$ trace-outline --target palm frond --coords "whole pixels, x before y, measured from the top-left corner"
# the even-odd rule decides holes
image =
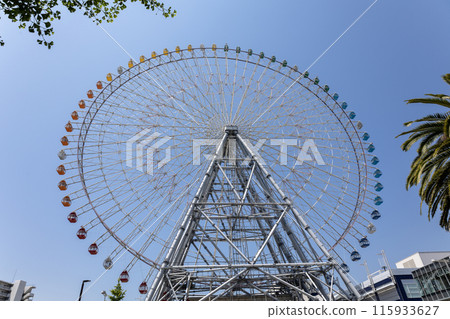
[[[442,99],[446,99],[450,98],[450,96],[449,96],[445,94],[426,94],[424,95],[429,96]]]
[[[450,117],[448,117],[444,122],[443,126],[443,130],[444,136],[445,138],[446,136],[447,140],[450,135],[449,136],[450,124]]]
[[[397,137],[400,136],[416,132],[421,131],[423,131],[427,129],[431,129],[435,128],[440,129],[442,130],[443,124],[443,120],[435,122],[427,122],[419,125],[413,128],[398,135]]]
[[[424,202],[428,207],[428,219],[431,220],[440,209],[441,212],[439,225],[446,230],[450,232],[450,217],[449,213],[450,207],[450,111],[445,113],[437,113],[428,115],[422,118],[404,123],[404,126],[409,127],[416,122],[418,125],[396,136],[401,136],[408,135],[407,139],[401,146],[402,150],[406,151],[410,150],[412,146],[418,143],[417,150],[417,155],[411,164],[411,168],[406,180],[406,190],[411,187],[420,185],[418,192],[421,199],[420,208],[421,215]],[[426,94],[427,98],[419,98],[406,100],[407,104],[415,103],[432,104],[439,105],[450,108],[450,96],[445,94]],[[443,76],[444,81],[450,85],[450,73]]]
[[[450,100],[442,98],[418,98],[414,99],[406,100],[406,103],[409,104],[416,103],[431,104],[435,104],[450,108]]]
[[[450,85],[450,73],[448,73],[442,76],[442,77],[445,82]]]

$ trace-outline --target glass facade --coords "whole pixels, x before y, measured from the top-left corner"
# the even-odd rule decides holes
[[[401,282],[404,289],[407,297],[410,298],[421,298],[421,292],[420,287],[418,283],[415,279],[402,279]]]
[[[445,300],[450,300],[450,258],[449,257],[436,261],[435,261],[428,265],[413,271],[413,277],[418,281],[420,288],[421,296],[424,301]]]

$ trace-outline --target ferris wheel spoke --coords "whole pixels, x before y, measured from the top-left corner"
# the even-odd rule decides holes
[[[256,73],[260,59],[261,58],[258,58],[257,63],[254,64],[254,67],[250,77],[247,81],[247,83],[245,87],[245,89],[242,95],[239,103],[233,118],[233,122],[238,122],[239,119],[240,121],[240,114],[243,104],[247,97],[247,94],[250,88],[250,86],[253,82],[253,79]],[[245,81],[244,81],[249,59],[249,56],[247,56],[247,60],[246,60],[244,69],[242,75],[243,81],[245,85]]]
[[[198,123],[195,119],[190,112],[186,111],[186,109],[180,104],[178,102],[167,90],[163,88],[159,82],[154,79],[152,75],[148,74],[150,73],[146,71],[143,73],[155,83],[157,87],[167,95],[170,101],[174,101],[181,110],[182,111],[184,112],[186,116],[191,118],[194,122],[198,124]],[[155,70],[159,71],[158,67],[153,70],[155,71]],[[147,82],[149,84],[153,82]],[[159,80],[161,81],[162,79],[160,78]]]
[[[179,89],[178,93],[174,93],[172,96],[173,100],[177,101],[178,104],[181,108],[181,105],[185,105],[185,109],[184,107],[181,113],[180,110],[177,110],[177,114],[181,115],[180,116],[185,118],[185,114],[182,114],[188,110],[189,110],[192,116],[203,121],[206,119],[202,117],[201,118],[202,113],[196,114],[192,110],[192,103],[188,103],[183,96],[182,98],[180,94],[185,94],[187,95],[194,101],[198,104],[201,105],[200,101],[198,101],[197,97],[191,94],[189,89],[179,87]],[[173,85],[177,86],[180,84],[175,80],[177,79],[173,79]],[[180,97],[177,96],[180,95]],[[176,108],[173,109],[176,110]]]
[[[311,209],[314,210],[316,209],[310,205],[308,201],[305,201],[307,205],[311,206]],[[299,197],[302,199],[303,199],[301,196]],[[275,198],[274,200],[276,200]],[[317,211],[316,212],[317,214]]]
[[[199,59],[195,52],[192,52],[192,57],[182,60],[183,65],[180,69],[186,77],[186,79],[180,78],[180,83],[183,83],[183,80],[188,79],[193,85],[191,88],[193,93],[189,93],[197,100],[200,96],[204,101],[202,104],[198,99],[198,104],[201,108],[192,111],[201,113],[210,112],[210,108],[213,107],[213,111],[217,111],[214,107],[217,103],[215,99],[215,95],[211,93],[211,98],[215,100],[212,102],[208,96],[208,93],[212,85],[211,81],[207,80],[202,70],[203,66],[199,64]],[[203,85],[199,85],[198,80],[202,81]],[[196,70],[198,74],[194,74],[194,70]]]
[[[272,152],[264,152],[264,156],[270,157],[278,162],[279,162],[279,158],[275,157],[271,154],[278,153],[280,157],[281,155],[286,156],[287,160],[291,159],[295,161],[299,158],[297,157],[292,155],[287,152],[282,152],[278,150],[280,149],[275,147],[278,145],[271,146],[273,145],[266,145],[266,148],[270,150]],[[321,169],[305,160],[302,164],[303,166],[303,164],[307,166],[312,169],[316,169],[325,174],[330,174],[334,177],[338,177],[334,175],[323,169]],[[327,167],[331,167],[341,169],[346,172],[346,167],[342,167],[328,164]],[[340,150],[337,148],[330,148],[322,145],[318,145],[318,149],[333,149]],[[256,140],[252,143],[257,142]],[[251,138],[250,141],[252,141]],[[356,175],[358,175],[357,172]]]
[[[260,101],[260,97],[262,92],[267,89],[271,89],[270,86],[271,84],[274,80],[276,76],[276,72],[272,72],[272,73],[266,81],[264,81],[263,85],[261,88],[260,84],[265,74],[269,69],[270,65],[270,60],[269,62],[265,67],[260,75],[260,76],[256,82],[256,87],[254,91],[255,94],[252,100],[247,104],[250,106],[248,110],[248,113],[244,115],[247,119],[251,121],[251,115],[260,112],[258,112],[261,104]],[[266,98],[270,100],[271,96],[272,98],[272,90],[268,98]],[[252,107],[253,105],[253,109],[249,109]]]
[[[186,120],[190,121],[191,120],[196,120],[191,116],[198,116],[198,114],[191,115],[190,118],[186,116],[186,112],[184,108],[178,102],[186,103],[181,100],[177,101],[173,95],[170,100],[174,100],[178,106],[181,106],[181,110],[173,104],[166,102],[168,101],[166,95],[164,95],[164,99],[159,98],[156,100],[151,98],[152,94],[150,93],[146,96],[139,94],[137,94],[135,90],[131,88],[122,87],[122,91],[123,91],[135,96],[139,96],[143,101],[147,101],[155,103],[156,106],[165,107],[167,113],[167,107],[169,107],[171,111],[176,111],[177,114],[180,114],[180,118]],[[134,99],[132,100],[126,96],[121,96],[121,104],[125,103],[129,103],[130,105],[139,106],[142,108],[142,113],[147,114],[148,109],[147,105],[139,102]],[[152,83],[152,81],[147,81],[146,83],[153,88],[155,88]],[[121,105],[115,105],[123,108],[125,108]],[[176,118],[172,112],[170,115]],[[159,95],[157,94],[154,96],[159,97]],[[135,110],[135,107],[130,109]],[[146,91],[149,90],[145,87]]]
[[[155,223],[157,222],[160,217],[166,215],[168,211],[175,203],[179,202],[179,199],[183,197],[181,196],[185,194],[183,192],[166,210],[162,212],[160,216],[157,218],[156,219],[150,227]],[[126,243],[130,243],[134,240],[135,243],[137,241],[134,236],[133,236],[129,235],[125,240]],[[142,233],[141,235],[138,236],[142,236]],[[131,235],[133,233],[132,231]]]
[[[150,194],[149,197],[153,195],[154,194]],[[147,185],[142,186],[145,187]],[[169,195],[171,194],[166,194]],[[143,201],[144,202],[147,200]],[[150,182],[149,181],[149,183],[150,183]]]
[[[328,198],[329,197],[330,197],[335,201],[338,199],[332,195],[330,194],[332,193],[327,192],[314,184],[315,183],[310,183],[310,185],[311,185],[319,191],[326,194]],[[348,205],[352,205],[352,202],[342,201],[344,200],[339,200],[338,202],[342,204],[343,203],[347,203]],[[295,195],[301,197],[297,191],[291,188],[291,191],[293,191]],[[323,201],[323,203],[331,208],[333,208],[333,207],[329,205],[327,200]],[[278,176],[279,177],[280,177],[280,180],[283,180],[281,176],[278,175],[274,170],[273,173],[273,174]],[[311,195],[304,187],[301,191],[305,192]],[[351,206],[342,205],[346,208],[351,210]],[[356,199],[356,198],[350,195],[348,196],[352,198],[352,199]],[[318,213],[320,212],[315,212]]]
[[[198,89],[202,96],[205,100],[205,102],[202,106],[202,110],[205,112],[209,112],[213,111],[213,112],[217,114],[221,114],[220,107],[220,103],[216,99],[216,92],[211,90],[213,89],[212,76],[212,72],[209,72],[211,78],[208,80],[206,79],[207,75],[205,71],[206,67],[210,70],[210,65],[208,59],[204,56],[200,57],[206,62],[205,65],[201,65],[200,60],[194,50],[193,55],[193,60],[194,65],[193,69],[186,65],[186,60],[185,63],[186,68],[183,68],[184,73],[191,72],[196,69],[197,73],[197,77],[201,80],[204,87],[205,93],[202,89]],[[209,92],[211,92],[211,100],[207,97]],[[217,104],[218,109],[214,108]],[[202,86],[198,84],[197,88]],[[212,107],[212,110],[210,108],[208,107]]]
[[[268,83],[272,81],[269,80],[264,87],[260,88],[257,91],[255,88],[255,93],[259,92],[259,94],[255,94],[255,96],[251,102],[251,104],[256,106],[258,108],[250,111],[250,114],[247,114],[248,121],[253,125],[256,123],[255,119],[261,116],[259,110],[264,108],[264,104],[269,104],[273,96],[277,96],[284,89],[280,87],[280,88],[274,92],[274,87],[269,87]],[[308,100],[302,102],[301,99],[299,103],[299,98],[304,99],[302,93],[306,90],[304,87],[300,87],[293,90],[287,95],[283,97],[284,103],[279,103],[275,109],[282,107],[282,106],[296,100],[296,104],[300,104],[300,105],[307,104]],[[266,95],[263,95],[264,99],[260,102],[260,95],[265,89],[270,91],[270,93]],[[289,96],[292,96],[292,99],[288,99]]]
[[[293,199],[295,200],[297,198],[301,199],[302,201],[310,207],[310,209],[314,210],[316,214],[317,214],[323,219],[320,212],[316,210],[315,211],[314,205],[311,205],[309,201],[304,200],[299,191],[295,190],[291,187],[289,183],[284,183],[287,187],[291,188],[291,191],[296,195]],[[315,196],[308,191],[304,189],[301,190],[311,196],[311,198],[317,198],[317,196]],[[329,205],[327,201],[322,202],[327,206],[332,209],[334,209],[334,207],[330,205]],[[274,174],[277,174],[275,171]]]
[[[346,182],[353,186],[358,186],[354,183],[352,183],[346,180],[345,180],[341,177],[332,173],[320,168],[316,165],[311,164],[304,160],[303,164],[304,164],[309,167],[309,168],[314,169],[319,172],[325,174],[323,175],[328,175],[344,182]],[[283,155],[294,160],[297,160],[297,158],[292,156],[287,153],[282,153],[282,155]],[[342,167],[328,164],[327,166],[339,169],[346,170],[345,167]],[[358,173],[350,172],[352,175],[356,175],[356,176],[360,175]],[[272,159],[276,160],[274,161],[279,161],[279,159],[272,156]],[[271,157],[269,154],[272,154],[270,153],[264,153],[266,156]],[[266,147],[270,148],[276,151],[276,149],[269,146]],[[318,147],[321,148],[321,146]]]

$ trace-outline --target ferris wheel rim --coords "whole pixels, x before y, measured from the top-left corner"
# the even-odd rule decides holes
[[[150,58],[135,65],[131,68],[126,69],[103,88],[101,92],[95,97],[88,110],[88,114],[89,114],[94,105],[103,92],[117,80],[121,81],[120,85],[111,91],[108,96],[109,97],[123,85],[138,76],[160,66],[183,60],[190,60],[195,59],[193,56],[171,61],[160,63],[148,68],[149,69],[140,70],[131,77],[122,82],[121,78],[124,74],[132,72],[132,69],[141,64],[148,61],[163,57],[165,55],[171,55],[178,52],[174,51],[170,51],[166,54],[162,53],[154,57]],[[304,74],[299,72],[300,76],[296,78],[289,77],[293,82],[298,84],[305,88],[328,108],[328,109],[339,122],[346,133],[354,151],[355,158],[358,158],[355,145],[346,127],[332,108],[317,94],[313,92],[298,81],[300,78],[304,78]],[[330,248],[332,251],[348,233],[353,226],[362,209],[360,202],[357,198],[355,209],[349,223],[340,237]],[[361,191],[361,184],[359,185],[358,198],[359,196],[364,198],[367,185],[367,179]],[[345,110],[342,110],[355,133],[357,130],[354,124],[349,117]],[[256,65],[261,65],[258,63],[239,58],[236,57],[235,61],[244,62]],[[96,109],[94,115],[90,117],[90,121],[87,125],[87,132],[93,120],[100,107]],[[192,51],[197,50],[212,50],[212,47],[204,47],[191,48]],[[79,154],[81,154],[81,164],[83,160],[82,157],[84,146],[84,139],[81,149],[79,145]],[[356,135],[360,148],[363,148],[361,139],[357,133]],[[284,75],[283,73],[276,69],[268,67],[269,70]],[[361,172],[359,168],[359,161],[357,161],[359,176],[360,179]],[[286,66],[294,71],[298,72],[294,67]],[[363,162],[366,162],[365,154],[363,151]],[[263,59],[272,60],[268,56],[264,56]],[[188,52],[189,49],[182,49],[181,52]],[[236,49],[229,48],[228,50],[236,52]],[[225,57],[219,57],[215,56],[215,58],[221,59],[225,59]],[[248,54],[248,51],[242,50],[241,52]],[[275,63],[282,64],[278,59]],[[109,229],[106,225],[102,223],[108,231]],[[367,175],[367,167],[365,167],[365,172]],[[331,97],[330,93],[326,92],[330,98]],[[308,77],[309,82],[314,81],[309,78]],[[322,86],[318,85],[323,90],[324,90]],[[79,175],[83,175],[81,171]],[[83,126],[85,124],[83,120]]]
[[[106,101],[110,97],[126,83],[139,76],[143,73],[167,64],[184,60],[193,60],[194,56],[162,63],[153,66],[143,71],[137,72],[131,77],[122,82],[123,79],[127,73],[131,74],[134,68],[142,64],[143,62],[134,65],[117,76],[98,93],[90,105],[83,120],[77,145],[77,157],[79,174],[85,194],[97,218],[114,239],[122,245],[125,249],[130,251],[134,256],[154,267],[159,267],[158,263],[148,258],[131,247],[120,238],[102,219],[102,214],[97,212],[96,208],[93,204],[84,178],[84,153],[86,138],[92,123],[96,117],[97,113],[102,107],[104,102],[98,108],[94,108],[98,99],[104,95],[108,88],[112,89],[103,101]],[[361,138],[353,122],[345,110],[341,109],[341,112],[345,115],[351,130],[356,133],[352,138],[347,130],[347,126],[342,123],[339,117],[333,110],[326,101],[322,100],[318,94],[316,94],[299,82],[299,78],[294,78],[288,77],[292,80],[307,90],[325,105],[340,124],[347,135],[348,139],[352,146],[358,168],[358,179],[359,179],[356,203],[352,217],[338,239],[330,248],[332,251],[344,239],[353,227],[357,220],[363,208],[364,200],[368,186],[368,179],[361,178],[361,174],[368,175],[368,169],[366,155]],[[166,53],[145,60],[145,62],[162,57],[166,55],[179,54],[176,50]],[[233,61],[240,62],[250,63],[256,66],[263,66],[260,64],[236,57]],[[200,47],[198,48],[191,48],[192,51],[198,51],[213,50],[213,47],[205,48]],[[265,67],[270,71],[279,73],[281,75],[286,75],[274,68]],[[235,49],[227,49],[237,54],[241,52],[248,54],[249,51],[243,50],[239,52]],[[117,80],[121,81],[119,85],[113,89],[113,83]],[[294,68],[288,66],[293,72],[299,72]],[[355,152],[358,147],[363,151],[360,153]],[[189,49],[184,49],[180,52],[189,52]],[[262,59],[271,60],[267,55]],[[325,90],[322,86],[318,85],[323,92]],[[359,159],[358,154],[362,154],[363,158]],[[331,98],[331,93],[325,92]],[[334,99],[330,100],[339,105]],[[275,61],[281,65],[283,62]],[[303,73],[300,78],[305,78]],[[363,163],[362,168],[359,163]],[[308,78],[311,83],[312,79]],[[94,114],[90,113],[94,110]],[[219,57],[215,56],[216,60]],[[359,199],[361,195],[362,200]],[[360,180],[363,179],[364,183]]]

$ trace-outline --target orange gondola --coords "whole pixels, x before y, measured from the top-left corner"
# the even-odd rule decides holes
[[[73,120],[78,120],[79,116],[78,118],[78,113],[75,111],[73,111],[71,115],[71,116]]]
[[[65,165],[60,165],[57,167],[57,171],[59,175],[64,175],[66,171],[65,167],[63,166]]]
[[[58,184],[58,188],[63,191],[67,190],[67,184],[65,180],[61,180]]]
[[[67,132],[71,132],[73,131],[73,127],[70,121],[65,125],[65,128]]]
[[[69,144],[69,140],[68,140],[67,136],[63,136],[60,141],[62,142],[60,143],[64,146],[67,146]]]
[[[67,207],[71,206],[71,200],[69,196],[64,196],[66,197],[63,197],[62,201],[61,201],[63,205],[63,206]]]

